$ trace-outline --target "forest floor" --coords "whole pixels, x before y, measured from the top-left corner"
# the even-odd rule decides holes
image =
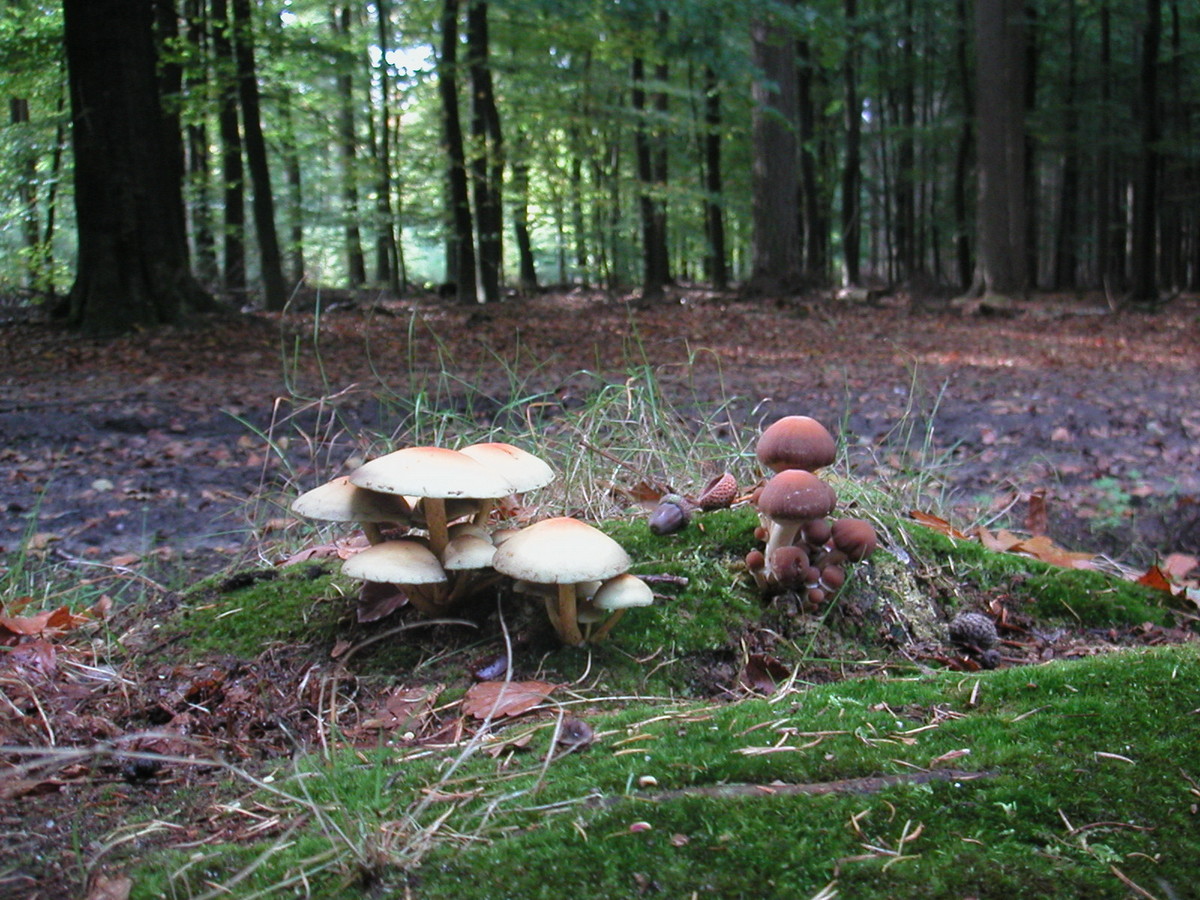
[[[0,556],[74,566],[81,579],[97,569],[188,584],[207,574],[270,563],[271,533],[287,511],[263,494],[289,495],[336,474],[347,461],[367,455],[401,424],[394,399],[425,392],[482,422],[528,396],[544,410],[580,404],[600,384],[651,376],[683,416],[711,428],[807,413],[841,430],[854,477],[886,480],[919,464],[933,468],[943,511],[961,527],[988,515],[1004,515],[1019,528],[1027,516],[1047,510],[1047,533],[1058,545],[1141,566],[1169,553],[1200,555],[1200,299],[1180,297],[1158,313],[1112,312],[1101,298],[1041,297],[1009,312],[965,311],[899,296],[868,304],[837,301],[777,304],[689,290],[648,307],[578,290],[467,310],[434,298],[335,304],[323,297],[321,313],[248,314],[106,341],[85,339],[52,324],[15,318],[0,327]],[[13,897],[75,896],[86,857],[102,858],[111,847],[72,848],[76,798],[95,774],[79,764],[49,778],[8,786],[7,796],[21,798],[0,816],[9,849],[41,860],[12,874]],[[190,691],[205,683],[200,670],[177,668],[168,652],[122,686],[121,708],[158,709],[170,684]],[[127,767],[87,802],[108,832],[138,803],[171,791]],[[108,714],[83,716],[66,693],[38,709],[60,744],[104,739]],[[266,682],[295,684],[300,674],[287,658],[270,656],[227,672],[222,690],[246,704]],[[229,716],[255,715],[230,705]],[[17,698],[28,683],[10,682]]]
[[[371,448],[367,436],[387,435],[401,423],[386,398],[415,395],[465,405],[481,422],[518,395],[533,396],[541,408],[571,405],[604,380],[620,382],[647,364],[667,398],[696,422],[762,422],[798,412],[843,429],[847,455],[857,475],[883,477],[911,465],[931,465],[950,505],[971,513],[1006,510],[1020,524],[1026,497],[1044,494],[1051,537],[1065,546],[1142,564],[1159,554],[1200,551],[1200,299],[1183,297],[1156,314],[1112,313],[1101,298],[1042,297],[1007,315],[966,315],[937,302],[914,304],[904,295],[869,305],[833,301],[784,305],[688,291],[645,309],[582,290],[467,310],[435,299],[331,304],[321,312],[234,316],[195,330],[170,329],[100,343],[47,324],[12,322],[0,328],[0,507],[5,510],[0,546],[10,553],[26,542],[55,554],[102,563],[154,556],[203,569],[240,554],[271,512],[247,502],[264,484],[292,477],[305,490]],[[472,398],[435,397],[459,387]]]

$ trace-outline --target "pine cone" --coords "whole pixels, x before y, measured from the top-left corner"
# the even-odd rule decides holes
[[[990,649],[998,643],[999,638],[994,621],[984,614],[973,612],[961,612],[954,617],[949,624],[948,629],[950,640],[954,643],[967,648],[982,651]]]
[[[695,502],[701,510],[711,510],[729,507],[737,495],[737,485],[733,475],[727,472],[710,480]]]

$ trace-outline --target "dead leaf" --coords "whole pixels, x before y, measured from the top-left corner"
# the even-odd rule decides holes
[[[1156,565],[1151,567],[1143,575],[1136,580],[1136,583],[1145,586],[1170,593],[1172,592],[1172,585],[1161,569]]]
[[[1171,553],[1161,563],[1160,568],[1164,574],[1174,580],[1181,580],[1200,565],[1200,559],[1193,555],[1181,553]]]
[[[377,582],[364,582],[360,590],[358,602],[356,606],[356,616],[359,623],[367,623],[377,621],[389,615],[396,610],[408,604],[409,598],[402,588],[392,584]]]
[[[1028,555],[1046,563],[1066,568],[1089,568],[1094,562],[1094,554],[1068,551],[1057,545],[1049,538],[1043,535],[1023,540],[1012,547],[1011,552]]]
[[[559,686],[540,681],[504,682],[490,681],[476,684],[469,688],[463,700],[462,707],[465,714],[477,719],[494,718],[516,716],[529,710],[541,703]]]
[[[1026,516],[1026,529],[1034,536],[1046,535],[1048,531],[1048,508],[1046,498],[1046,491],[1041,488],[1030,493],[1028,500],[1028,508]]]
[[[390,730],[419,733],[431,714],[434,702],[441,691],[441,685],[431,688],[397,689],[386,700],[383,707],[362,723],[362,728]]]
[[[133,882],[128,876],[122,875],[109,876],[101,873],[96,875],[89,885],[85,900],[127,900],[130,894]]]
[[[791,674],[791,670],[777,659],[765,654],[751,654],[737,678],[737,687],[746,691],[770,695],[774,693],[780,683],[787,680]]]
[[[946,520],[931,514],[913,509],[909,514],[912,519],[920,524],[933,529],[947,536],[958,539],[969,539],[968,535],[956,529]]]

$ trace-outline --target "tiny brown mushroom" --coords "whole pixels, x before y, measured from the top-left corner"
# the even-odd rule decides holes
[[[842,518],[835,521],[831,528],[831,538],[835,547],[846,555],[846,558],[853,562],[862,561],[871,555],[877,547],[877,537],[874,527],[866,520],[851,518]]]
[[[789,469],[802,469],[812,472],[831,464],[836,459],[836,443],[827,429],[816,420],[806,416],[784,416],[764,430],[756,445],[756,456],[761,464],[777,473]]]

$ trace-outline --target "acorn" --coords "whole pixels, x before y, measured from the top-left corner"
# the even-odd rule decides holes
[[[666,535],[675,533],[683,529],[690,522],[693,506],[689,501],[677,494],[666,494],[661,499],[658,506],[651,513],[648,523],[651,532],[656,535]]]

